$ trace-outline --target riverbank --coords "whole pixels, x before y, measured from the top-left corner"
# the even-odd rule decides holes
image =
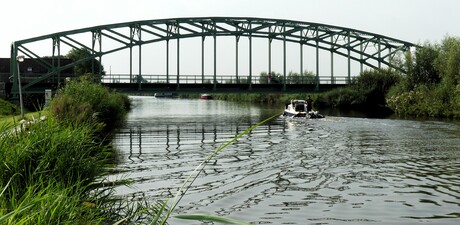
[[[6,122],[0,128],[0,157],[3,161],[0,165],[0,224],[90,224],[113,223],[117,221],[133,222],[140,218],[147,218],[152,209],[147,205],[130,203],[126,200],[115,198],[112,194],[112,188],[101,180],[111,169],[116,160],[117,153],[107,139],[110,135],[111,130],[122,124],[130,105],[128,96],[110,91],[97,84],[82,80],[68,83],[65,88],[59,91],[51,103],[50,108],[45,110],[50,114],[45,121],[38,122],[19,132],[8,132],[18,124]]]

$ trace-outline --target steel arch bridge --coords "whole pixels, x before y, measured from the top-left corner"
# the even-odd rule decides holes
[[[348,63],[348,72],[347,83],[351,79],[350,62],[354,61],[359,63],[361,72],[364,66],[375,69],[384,67],[406,72],[398,64],[393,62],[393,58],[417,46],[412,43],[373,33],[348,28],[316,23],[277,19],[238,17],[202,17],[198,18],[178,18],[138,21],[98,26],[61,32],[13,42],[11,49],[10,69],[13,79],[12,93],[17,94],[20,90],[25,91],[33,89],[34,85],[52,77],[60,81],[61,72],[83,62],[98,59],[101,66],[103,56],[120,51],[129,49],[130,54],[129,59],[130,71],[128,84],[118,84],[114,87],[131,86],[140,89],[148,84],[143,83],[142,74],[142,46],[158,42],[166,42],[166,74],[160,82],[170,90],[179,90],[187,85],[181,84],[180,63],[180,39],[197,37],[202,39],[202,69],[201,80],[198,85],[203,87],[209,85],[211,89],[215,91],[220,88],[216,72],[216,38],[223,36],[235,36],[235,80],[239,82],[238,55],[238,44],[241,37],[246,37],[249,41],[249,75],[245,80],[246,91],[252,91],[257,83],[253,81],[252,66],[252,38],[264,38],[268,40],[269,56],[268,71],[271,72],[271,44],[273,40],[281,41],[283,45],[283,71],[280,90],[285,91],[291,87],[286,81],[286,42],[298,43],[300,47],[300,71],[303,72],[303,46],[308,46],[316,49],[316,76],[313,86],[317,89],[321,84],[319,73],[319,50],[330,52],[331,58],[331,75],[328,83],[333,85],[335,80],[333,72],[334,55],[345,57]],[[44,67],[47,72],[32,80],[21,85],[17,59],[18,55],[24,55]],[[204,62],[204,42],[206,37],[212,37],[214,41],[214,72],[211,84],[205,85]],[[84,49],[91,53],[87,57],[78,61],[63,65],[61,61],[61,48]],[[177,41],[177,74],[169,75],[169,41]],[[137,79],[133,75],[133,47],[138,47],[139,68]],[[44,43],[38,46],[49,45],[51,50],[51,55],[44,55],[34,48],[38,43]],[[95,67],[93,62],[93,74],[102,74],[102,66]],[[110,41],[110,45],[104,44]]]

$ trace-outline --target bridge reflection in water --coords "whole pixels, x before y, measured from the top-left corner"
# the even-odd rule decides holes
[[[168,160],[170,155],[179,156],[182,150],[186,150],[193,146],[194,148],[198,147],[203,153],[203,159],[226,142],[229,141],[243,132],[248,128],[255,124],[254,121],[246,121],[246,123],[235,125],[236,124],[202,123],[183,124],[171,125],[165,124],[152,127],[145,127],[139,126],[122,129],[117,135],[115,142],[117,147],[124,150],[129,149],[129,155],[126,157],[133,163],[144,161],[148,154],[163,154]],[[270,135],[274,132],[284,131],[285,127],[285,121],[282,123],[268,123],[267,126],[262,127],[256,132]],[[250,132],[247,136],[249,140],[254,132]],[[128,144],[126,140],[130,140]],[[251,141],[247,144],[251,145]]]

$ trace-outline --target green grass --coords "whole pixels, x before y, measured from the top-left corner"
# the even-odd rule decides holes
[[[9,131],[7,126],[3,127],[0,143],[0,157],[3,161],[0,165],[0,224],[56,224],[77,222],[77,224],[92,224],[105,218],[99,207],[92,208],[85,206],[84,202],[97,202],[99,198],[91,198],[91,185],[97,176],[104,174],[104,169],[109,162],[112,152],[107,146],[102,145],[95,141],[92,124],[82,124],[64,125],[51,118],[43,122],[35,124],[26,131],[17,133]]]
[[[14,115],[11,115],[7,116],[0,116],[0,127],[3,126],[8,126],[19,125],[19,122],[23,119],[21,115],[17,115],[13,116]],[[25,113],[24,115],[24,119],[30,121],[32,121],[36,119],[40,119],[41,116],[48,116],[49,112],[46,110],[42,111]]]
[[[48,120],[34,123],[27,129],[20,131],[12,128],[18,125],[19,116],[6,116],[0,120],[0,157],[2,161],[0,165],[0,224],[110,224],[119,221],[129,224],[147,220],[153,220],[156,210],[153,206],[140,202],[132,203],[126,199],[115,198],[113,194],[113,187],[99,179],[107,174],[116,157],[116,152],[100,134],[101,127],[107,127],[104,123],[108,121],[115,123],[121,123],[126,112],[127,96],[111,92],[98,85],[81,82],[70,85],[60,92],[56,98],[72,99],[72,101],[55,101],[54,106],[58,105],[62,109],[83,108],[91,111],[80,111],[87,117],[77,117],[73,113],[55,114],[51,111],[40,112],[26,115],[27,119],[37,118],[44,114],[48,114]],[[85,97],[85,93],[99,95],[98,102],[84,101],[75,101],[79,97]],[[75,89],[67,90],[74,87],[82,88],[74,93]],[[112,114],[111,109],[121,113],[116,115]],[[102,118],[94,115],[102,115],[107,116]]]

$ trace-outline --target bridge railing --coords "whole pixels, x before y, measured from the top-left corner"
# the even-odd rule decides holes
[[[173,84],[177,83],[177,76],[169,75],[154,75],[148,74],[140,76],[136,75],[131,76],[128,74],[107,74],[102,79],[102,83],[139,83],[137,82],[146,83],[168,83]],[[283,84],[283,81],[278,78],[274,78],[269,81],[267,77],[253,76],[251,80],[249,75],[239,75],[238,77],[234,75],[219,75],[215,77],[215,82],[219,84],[250,84],[248,83],[257,84]],[[213,84],[214,82],[214,75],[179,75],[179,84]],[[328,76],[319,76],[318,84],[349,84],[349,76],[336,76],[332,77]],[[301,76],[297,77],[286,77],[286,84],[316,84],[317,82],[316,77],[304,77]]]

